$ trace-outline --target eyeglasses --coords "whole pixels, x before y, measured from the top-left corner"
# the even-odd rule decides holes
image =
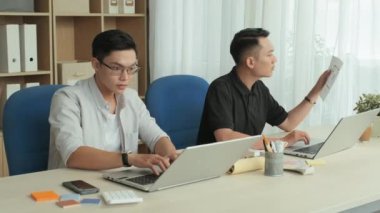
[[[140,70],[141,70],[141,67],[138,66],[137,63],[136,63],[129,67],[116,66],[108,65],[101,61],[99,62],[106,67],[111,71],[111,75],[118,76],[119,76],[124,72],[122,71],[126,71],[128,75],[132,75],[136,73]]]

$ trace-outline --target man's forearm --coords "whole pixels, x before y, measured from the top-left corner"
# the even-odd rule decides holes
[[[231,129],[225,128],[221,128],[223,129],[218,129],[214,131],[214,135],[216,139],[216,141],[223,141],[235,139],[242,138],[250,136],[250,135],[245,134],[237,131],[235,131]]]
[[[81,146],[76,150],[72,153],[67,161],[66,165],[68,168],[72,168],[92,170],[100,170],[116,168],[123,166],[121,158],[121,153],[104,151],[91,147],[85,146]]]
[[[280,125],[279,126],[280,128],[286,131],[291,131],[295,129],[305,118],[309,113],[311,110],[314,104],[311,103],[305,100],[302,101],[302,102],[290,111],[289,110],[288,116],[286,120],[287,121]]]
[[[158,154],[162,156],[170,156],[175,154],[176,153],[176,149],[175,147],[168,137],[164,137],[160,138],[158,142],[157,142],[155,146],[155,150],[154,150],[156,154]]]

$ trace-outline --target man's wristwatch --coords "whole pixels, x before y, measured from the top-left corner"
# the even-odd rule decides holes
[[[128,161],[128,154],[130,154],[125,152],[121,154],[122,160],[124,166],[129,167],[131,166]]]

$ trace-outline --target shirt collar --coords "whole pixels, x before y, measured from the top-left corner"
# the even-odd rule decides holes
[[[250,90],[246,87],[246,85],[242,82],[237,73],[236,66],[234,66],[231,71],[229,75],[232,80],[233,86],[235,86],[240,93],[244,95],[250,95],[255,93],[255,91],[254,89],[257,84],[257,81],[253,84]]]
[[[92,92],[92,96],[93,96],[99,108],[104,109],[108,111],[109,110],[109,106],[107,102],[105,100],[95,80],[95,74],[93,77],[89,79],[89,83],[90,91]],[[116,95],[117,104],[117,108],[124,108],[125,104],[125,99],[123,95]]]

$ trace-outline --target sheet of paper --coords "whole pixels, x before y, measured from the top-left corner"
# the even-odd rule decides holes
[[[320,96],[324,101],[327,96],[335,81],[343,64],[342,60],[337,57],[334,56],[333,55],[330,63],[329,70],[331,70],[331,73],[329,77],[320,94]]]
[[[297,172],[303,175],[307,175],[312,174],[316,171],[315,170],[313,166],[309,166],[303,159],[290,158],[286,158],[284,161],[283,169],[288,171]]]

